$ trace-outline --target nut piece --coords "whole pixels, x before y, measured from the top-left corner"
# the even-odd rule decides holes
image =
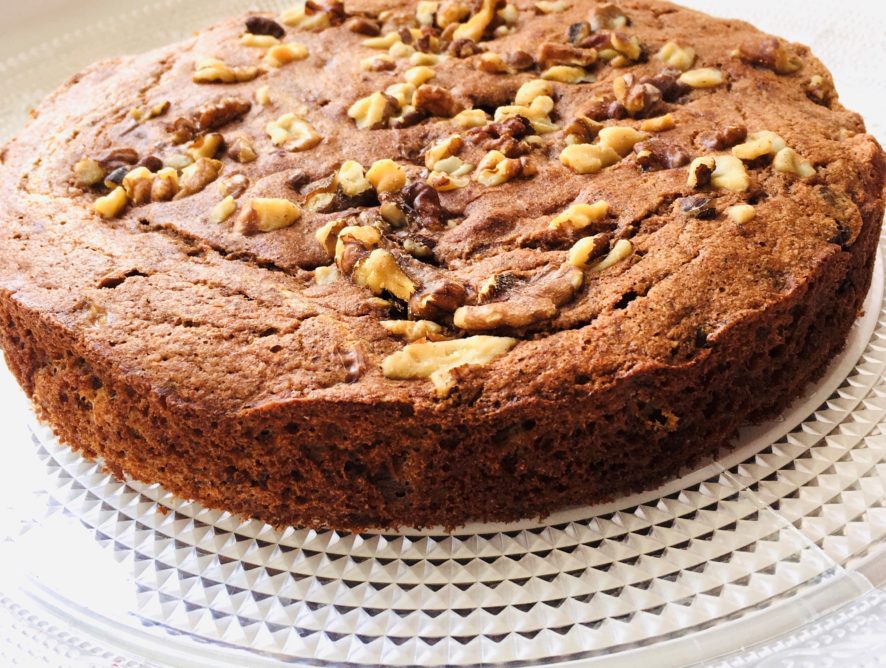
[[[484,33],[495,17],[495,12],[498,4],[498,0],[483,0],[480,9],[464,23],[458,26],[455,30],[452,35],[453,40],[467,39],[476,42],[481,41]]]
[[[449,118],[454,116],[463,110],[463,105],[457,101],[447,89],[439,86],[425,84],[418,87],[412,99],[412,105],[418,110],[433,116],[444,117]]]
[[[322,138],[310,124],[291,113],[288,113],[271,122],[266,125],[266,131],[275,146],[283,146],[290,151],[302,151],[311,149],[321,142]]]
[[[633,245],[629,240],[623,239],[619,239],[615,244],[610,252],[601,260],[589,266],[592,273],[598,273],[603,271],[628,258],[633,252]]]
[[[544,134],[559,130],[558,126],[551,121],[550,115],[554,107],[554,101],[550,96],[541,95],[533,99],[529,106],[517,105],[501,106],[496,109],[494,117],[495,121],[500,121],[510,118],[521,116],[529,121],[535,133]]]
[[[618,162],[622,157],[611,148],[595,144],[573,144],[565,147],[559,157],[561,162],[577,174],[590,174],[598,172],[602,169]]]
[[[579,67],[560,65],[555,65],[542,72],[540,76],[544,80],[553,81],[570,84],[578,84],[584,82],[593,81],[593,77],[590,77],[584,69]]]
[[[637,156],[637,161],[643,171],[652,171],[662,169],[671,169],[687,165],[690,161],[690,155],[679,145],[657,138],[635,144],[634,151]]]
[[[178,171],[170,166],[161,170],[156,174],[152,184],[151,193],[151,201],[155,202],[172,200],[179,191],[179,184]]]
[[[146,167],[141,166],[127,173],[121,184],[126,192],[128,197],[133,204],[138,205],[145,204],[151,200],[151,195],[153,175]]]
[[[711,186],[716,189],[728,190],[734,192],[745,192],[749,188],[750,182],[743,163],[737,157],[729,155],[699,157],[690,164],[688,184],[691,187],[704,187],[708,179]]]
[[[643,120],[640,125],[641,132],[652,132],[657,133],[666,131],[676,127],[676,123],[672,114],[669,113],[662,116]]]
[[[335,256],[339,235],[347,226],[347,221],[344,219],[336,219],[328,222],[315,232],[315,238],[324,248],[331,257]]]
[[[481,109],[469,109],[460,112],[452,118],[453,123],[462,128],[468,129],[475,127],[480,127],[485,125],[489,119],[487,113]]]
[[[330,2],[325,8],[312,0],[298,0],[294,7],[282,13],[279,18],[281,22],[288,26],[308,31],[318,31],[326,29],[334,23],[341,23],[344,18],[344,9],[341,2]]]
[[[590,27],[595,33],[604,30],[620,30],[629,25],[629,19],[617,6],[611,3],[606,3],[596,6],[591,16]]]
[[[247,236],[263,232],[267,232],[288,227],[295,223],[301,216],[301,209],[294,203],[286,199],[272,198],[255,198],[250,201],[242,211],[235,224],[235,231]]]
[[[678,83],[697,89],[704,89],[717,87],[721,85],[725,82],[725,77],[721,71],[713,68],[701,68],[684,72],[678,79]]]
[[[243,174],[235,173],[219,182],[218,187],[220,194],[224,197],[229,195],[237,199],[247,190],[250,184],[248,178]]]
[[[516,339],[508,337],[482,336],[481,335],[446,341],[407,344],[403,349],[384,358],[381,367],[384,376],[391,379],[421,379],[428,378],[432,381],[439,396],[446,396],[454,387],[455,381],[450,372],[454,369],[466,365],[485,365],[511,350],[517,343]]]
[[[779,74],[791,74],[797,72],[802,66],[802,60],[789,50],[786,43],[774,37],[768,37],[758,41],[745,43],[740,46],[738,52],[741,59],[752,64],[772,70]]]
[[[195,161],[201,158],[214,158],[224,146],[225,142],[224,137],[218,133],[212,133],[200,136],[187,148],[187,152],[191,157]]]
[[[244,135],[238,135],[228,150],[228,154],[236,161],[242,163],[247,163],[255,161],[258,157],[251,139]]]
[[[441,341],[449,339],[443,332],[443,328],[438,324],[429,320],[419,320],[415,321],[405,320],[385,320],[378,323],[389,332],[404,339],[408,342],[414,342],[422,340],[435,341]]]
[[[538,48],[537,60],[543,69],[557,65],[565,66],[588,67],[594,64],[597,60],[598,55],[596,49],[590,48],[580,48],[569,45],[548,42],[543,44]]]
[[[314,281],[316,285],[328,285],[337,281],[340,277],[340,273],[338,269],[335,265],[317,267],[314,271]]]
[[[787,147],[780,150],[775,156],[773,160],[773,168],[778,172],[794,174],[804,179],[815,175],[816,171],[810,162],[801,156],[792,148]]]
[[[638,131],[628,126],[610,126],[600,130],[598,134],[598,142],[601,147],[611,149],[621,157],[627,156],[638,142],[648,139],[649,135],[643,132]]]
[[[601,220],[607,216],[609,212],[609,205],[607,201],[600,200],[592,204],[580,203],[572,204],[564,211],[558,215],[549,222],[549,229],[555,229],[568,228],[574,230],[580,230],[585,228],[592,224]]]
[[[338,186],[347,197],[356,197],[372,188],[371,183],[365,178],[363,165],[353,160],[347,160],[340,166],[337,176],[337,180]]]
[[[123,187],[117,186],[111,193],[96,200],[93,205],[94,210],[103,217],[108,218],[112,218],[116,217],[126,208],[128,201],[127,194]]]
[[[293,42],[284,44],[274,45],[269,48],[263,60],[264,63],[270,67],[277,68],[289,63],[300,60],[305,60],[308,56],[308,50],[301,44]]]
[[[106,175],[105,171],[97,161],[92,159],[83,158],[74,165],[74,174],[79,185],[86,187],[97,185],[103,181]]]
[[[492,52],[481,53],[480,59],[476,65],[478,70],[491,74],[506,74],[513,73],[500,54]]]
[[[207,158],[201,158],[193,164],[183,170],[180,179],[180,190],[176,195],[175,199],[180,199],[196,193],[202,191],[206,186],[217,178],[221,172],[223,165],[220,161]]]
[[[220,224],[226,220],[236,211],[237,207],[235,199],[231,196],[227,196],[210,210],[209,217],[209,222],[215,224]]]
[[[354,267],[351,277],[355,284],[369,288],[375,295],[379,295],[386,291],[406,302],[415,291],[415,285],[400,268],[394,257],[389,251],[377,248],[366,257],[358,261]]]
[[[348,275],[353,269],[355,262],[364,256],[379,243],[381,236],[380,232],[375,228],[370,226],[345,226],[338,231],[334,254],[336,264]],[[359,252],[357,258],[352,259],[348,250],[355,247]],[[327,227],[325,226],[315,234],[316,238],[320,240],[321,232]],[[331,229],[336,229],[338,221],[333,221]],[[328,249],[328,242],[321,241]]]
[[[566,2],[563,0],[539,0],[533,4],[541,14],[548,14],[559,13],[565,11],[570,8],[570,3]]]
[[[256,35],[268,35],[279,39],[285,35],[285,30],[281,25],[269,18],[258,16],[249,16],[245,23],[247,32]]]
[[[716,150],[720,151],[731,147],[747,139],[747,130],[745,126],[741,125],[728,125],[716,130],[702,132],[697,136],[695,140],[698,145],[708,150]]]
[[[553,93],[553,84],[546,80],[540,79],[535,79],[526,82],[520,86],[515,96],[514,101],[515,105],[528,106],[537,98],[543,96],[550,97]]]
[[[518,159],[509,159],[500,151],[492,150],[485,155],[477,166],[476,181],[487,187],[493,187],[501,185],[523,174],[525,165]]]
[[[567,145],[578,144],[588,144],[594,140],[598,135],[600,130],[604,127],[602,123],[591,119],[586,116],[580,115],[575,118],[571,123],[564,128],[565,142]]]
[[[837,97],[833,82],[829,76],[824,76],[816,74],[812,76],[806,86],[806,95],[812,100],[820,105],[829,106],[833,100]]]
[[[250,81],[258,77],[263,72],[260,68],[252,66],[236,67],[230,67],[220,60],[215,58],[205,58],[197,61],[192,79],[196,83],[206,84],[213,83],[238,83]]]
[[[406,180],[405,172],[402,167],[392,160],[388,159],[383,159],[374,162],[366,173],[366,178],[371,184],[377,193],[399,192],[405,186]]]
[[[436,163],[449,157],[460,153],[464,145],[461,135],[454,134],[441,140],[429,148],[425,154],[425,165],[428,169],[433,170]]]
[[[683,71],[689,70],[695,62],[696,56],[695,50],[691,47],[681,47],[674,41],[668,41],[660,50],[656,57],[670,67]]]
[[[374,93],[369,96],[356,101],[348,110],[348,116],[355,120],[357,127],[363,129],[375,129],[386,127],[389,119],[397,114],[400,106],[395,99],[382,93]]]
[[[255,48],[268,48],[280,44],[280,40],[278,38],[268,35],[258,35],[247,33],[240,38],[240,45]]]
[[[404,73],[404,78],[406,82],[418,87],[437,76],[435,72],[431,67],[425,66],[416,66],[406,70]]]
[[[252,106],[249,101],[234,97],[226,97],[198,108],[192,116],[198,130],[202,132],[219,128],[239,118],[248,113]]]
[[[753,206],[746,204],[742,204],[729,207],[726,211],[727,217],[733,222],[737,224],[744,224],[753,220],[756,215],[756,211]]]
[[[740,144],[732,148],[732,154],[739,159],[749,161],[768,155],[774,156],[788,145],[783,138],[773,132],[765,131],[760,131],[747,136],[745,143]]]

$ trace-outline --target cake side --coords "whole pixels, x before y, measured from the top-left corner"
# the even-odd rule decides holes
[[[468,519],[511,519],[647,488],[726,445],[739,425],[783,409],[842,346],[869,285],[883,211],[884,156],[857,116],[840,107],[825,70],[803,47],[775,42],[794,71],[783,73],[767,51],[732,55],[738,44],[772,44],[747,24],[712,20],[659,2],[620,5],[646,55],[619,68],[603,61],[578,68],[597,81],[568,82],[537,78],[551,69],[540,47],[525,70],[498,71],[483,53],[448,55],[433,67],[434,79],[466,108],[495,113],[532,81],[548,81],[555,109],[522,137],[471,135],[454,120],[429,111],[412,126],[365,129],[347,113],[354,102],[402,79],[415,66],[410,56],[388,69],[362,69],[374,52],[353,29],[354,7],[320,31],[289,30],[285,38],[304,42],[308,55],[239,83],[197,84],[194,70],[208,52],[235,68],[248,68],[256,48],[242,46],[243,19],[224,23],[179,46],[93,67],[44,103],[30,126],[1,152],[0,341],[15,375],[61,438],[89,456],[101,456],[113,472],[162,483],[178,495],[280,524],[346,527],[458,524]],[[181,120],[218,103],[220,94],[250,106],[217,128],[224,136],[219,181],[183,197],[138,203],[135,195],[118,217],[102,219],[91,207],[111,189],[83,187],[72,176],[83,159],[122,148],[172,164],[176,155],[200,156],[210,131],[176,144]],[[426,323],[426,336],[464,342],[480,335],[513,344],[485,363],[450,368],[441,382],[390,377],[385,364],[411,345],[388,322]],[[359,199],[342,192],[345,160],[368,166],[392,157],[403,168],[407,183],[435,182],[444,225],[406,204],[404,227],[383,220],[384,192]],[[713,69],[725,76],[717,86],[680,89],[673,100],[638,110],[616,100],[626,75],[661,77],[664,48],[677,34],[695,50],[691,71]],[[591,28],[600,6],[587,2],[550,14],[520,2],[515,30],[479,40],[486,52],[513,56],[517,46],[559,44],[573,49],[571,29],[589,17],[587,38],[616,32]],[[492,186],[475,173],[463,187],[447,189],[429,173],[427,154],[455,131],[464,136],[460,162],[478,167],[496,144],[527,172]],[[747,133],[771,132],[792,151],[787,171],[772,152],[738,161],[745,189],[720,188],[697,159],[759,149]],[[601,146],[609,128],[646,134],[638,148],[596,172],[578,173],[561,157],[567,146]],[[316,233],[338,220],[377,231],[379,246],[332,259]],[[297,106],[322,140],[305,151],[276,148],[267,127]],[[284,200],[302,209],[299,219],[275,231],[251,229],[257,198]],[[360,270],[371,256],[393,259],[416,293],[398,298],[398,280],[378,291]],[[554,222],[574,203],[606,203],[606,214],[582,228]],[[217,223],[212,216],[236,176],[236,214]],[[310,208],[337,173],[333,210]],[[599,136],[569,143],[579,119]],[[157,100],[170,103],[160,115],[133,122],[132,109],[150,116]],[[257,151],[256,160],[242,162],[243,135]],[[261,85],[269,85],[270,105],[257,102]],[[573,263],[576,247],[587,251],[587,262]],[[729,128],[744,128],[745,138],[729,137]],[[363,72],[344,84],[342,73]]]

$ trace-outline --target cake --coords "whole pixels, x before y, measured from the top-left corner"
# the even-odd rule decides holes
[[[841,107],[829,73],[807,48],[760,32],[744,22],[717,19],[658,1],[490,0],[308,2],[278,15],[255,13],[221,22],[183,42],[145,54],[101,61],[70,79],[35,110],[27,126],[0,150],[0,341],[11,371],[59,439],[116,475],[162,485],[179,497],[274,524],[354,530],[517,520],[649,489],[728,448],[740,426],[775,416],[817,378],[843,346],[869,288],[884,209],[884,154],[858,115]]]

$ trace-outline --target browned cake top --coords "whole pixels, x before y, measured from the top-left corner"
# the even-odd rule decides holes
[[[829,73],[804,48],[764,35],[745,23],[718,20],[662,2],[635,0],[614,5],[581,0],[371,1],[323,4],[307,1],[280,16],[251,16],[223,22],[188,41],[149,54],[103,62],[79,75],[41,106],[28,128],[2,150],[0,283],[80,336],[85,347],[104,352],[111,363],[180,401],[228,413],[300,399],[448,406],[460,403],[485,411],[529,397],[560,397],[602,386],[637,367],[683,365],[707,351],[731,325],[779,300],[802,284],[818,261],[854,243],[870,200],[864,169],[879,150],[858,117],[839,106]]]

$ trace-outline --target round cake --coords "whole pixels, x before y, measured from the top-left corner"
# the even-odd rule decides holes
[[[307,2],[278,15],[252,14],[221,23],[185,41],[147,54],[101,62],[76,75],[34,111],[26,128],[0,150],[0,338],[10,369],[60,439],[117,475],[160,484],[180,497],[276,524],[351,529],[464,524],[468,520],[513,520],[648,489],[726,448],[741,425],[774,416],[796,398],[843,346],[869,287],[884,210],[884,155],[859,116],[841,107],[828,71],[806,49],[752,28],[657,1],[487,0]]]

